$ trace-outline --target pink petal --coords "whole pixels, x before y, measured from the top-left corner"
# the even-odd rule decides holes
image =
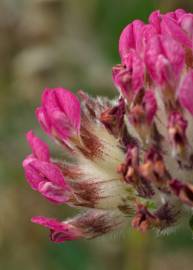
[[[179,90],[178,95],[179,100],[182,106],[185,108],[193,115],[193,70],[191,70],[185,77]]]
[[[119,68],[115,67],[113,69],[113,80],[115,85],[119,90],[121,94],[126,97],[128,94],[129,90],[131,90],[131,76],[128,70],[122,66],[122,67]]]
[[[131,48],[135,48],[135,43],[133,33],[133,29],[132,24],[130,24],[126,26],[123,30],[120,36],[119,43],[119,53],[121,57],[121,58],[125,56],[126,54],[127,56],[127,54]]]
[[[32,185],[33,186],[37,186],[38,183],[42,181],[47,182],[51,182],[61,187],[68,189],[68,185],[65,180],[63,175],[62,172],[58,166],[50,162],[47,162],[38,160],[31,155],[30,154],[23,162],[23,166],[25,170],[25,171],[29,177],[29,179],[28,180],[33,182]]]
[[[135,40],[135,48],[137,53],[140,54],[140,53],[142,49],[142,32],[144,25],[144,23],[142,21],[138,20],[134,20],[133,23],[133,32]]]
[[[59,103],[56,97],[54,89],[45,89],[42,95],[42,105],[46,112],[48,117],[50,120],[51,124],[53,124],[52,121],[52,116],[54,112],[61,111],[63,112],[62,108]]]
[[[51,230],[51,240],[54,242],[59,243],[63,242],[67,240],[73,240],[78,239],[82,237],[82,234],[80,230],[74,226],[66,222],[63,222],[59,221],[56,219],[49,218],[41,216],[36,216],[38,217],[33,217],[31,220],[32,222],[43,226]]]
[[[186,12],[182,9],[177,9],[174,11],[166,13],[163,15],[161,16],[163,17],[167,17],[177,22],[179,18],[180,19]]]
[[[68,90],[66,89],[60,88],[56,88],[55,90],[54,88],[55,94],[60,105],[63,109],[63,110],[74,128],[78,131],[79,131],[80,127],[80,118],[81,114],[80,107],[80,103],[77,97]]]
[[[79,133],[80,129],[81,114],[80,109],[80,103],[76,96],[74,95],[68,90],[61,88],[57,88],[55,89],[47,89],[43,92],[42,99],[44,114],[46,116],[51,127],[52,134],[58,137],[62,140],[67,140],[69,137]]]
[[[167,73],[169,63],[167,59],[163,56],[163,52],[159,36],[152,36],[154,37],[150,38],[147,44],[145,52],[145,61],[147,68],[148,71],[153,80],[154,80],[160,84],[164,82],[166,78],[164,78]]]
[[[28,156],[23,162],[23,166],[25,173],[26,180],[27,180],[30,185],[32,189],[37,190],[38,188],[38,186],[41,181],[45,181],[45,180],[44,176],[39,173],[39,172],[35,167],[31,166],[31,163],[36,159],[31,156]]]
[[[132,100],[133,96],[140,90],[144,83],[144,64],[142,60],[139,57],[134,50],[130,50],[130,52],[123,59],[124,66],[122,65],[118,65],[113,68],[113,80],[116,86],[124,97],[125,97],[129,100]]]
[[[179,20],[185,13],[186,15],[186,11],[182,9],[177,9],[175,12],[176,19]]]
[[[123,62],[126,66],[128,70],[132,70],[131,75],[131,84],[132,90],[137,91],[143,86],[144,82],[144,66],[143,62],[135,52],[135,51],[132,50],[124,59],[124,62]]]
[[[36,114],[36,116],[43,130],[48,134],[52,133],[51,132],[51,124],[46,112],[44,108],[42,107],[38,107],[35,112]]]
[[[52,114],[52,126],[55,131],[56,135],[63,140],[67,140],[73,133],[73,129],[69,119],[66,116],[63,112],[59,111],[54,111]]]
[[[153,25],[149,24],[148,24],[144,26],[143,29],[142,33],[143,45],[143,52],[144,52],[147,42],[148,44],[149,39],[156,35],[157,35],[157,31],[155,27]]]
[[[25,175],[28,182],[32,188],[33,189],[39,192],[45,197],[51,201],[55,203],[59,203],[59,204],[67,202],[69,200],[71,193],[71,189],[69,185],[65,180],[63,175],[59,168],[56,165],[49,162],[46,162],[38,160],[32,156],[29,156],[24,160],[23,165],[25,171]]]
[[[149,73],[153,80],[160,84],[168,82],[174,84],[176,80],[184,65],[185,57],[184,51],[179,43],[167,36],[160,35],[158,36],[154,36],[150,38],[147,44],[145,54],[145,62]]]
[[[154,11],[150,14],[149,19],[149,23],[153,25],[156,29],[159,34],[161,30],[160,25],[161,21],[161,17],[160,12],[161,11],[158,10]]]
[[[32,131],[29,131],[26,135],[29,145],[30,145],[34,155],[36,158],[42,161],[49,161],[50,157],[49,149],[47,144],[34,135]]]
[[[184,66],[185,58],[185,54],[184,50],[180,44],[174,40],[170,38],[165,36],[161,36],[160,38],[164,54],[167,58],[171,64],[174,72],[177,77],[178,77]]]
[[[45,197],[51,201],[55,203],[63,204],[64,203],[68,201],[69,199],[70,194],[67,189],[64,188],[50,182],[47,182],[43,181],[39,183],[38,187],[38,191]]]
[[[62,172],[58,166],[52,163],[48,162],[41,161],[34,159],[30,164],[31,166],[39,172],[39,174],[44,176],[45,181],[49,181],[59,186],[68,188],[68,184],[66,183],[63,175]]]
[[[139,20],[135,20],[130,24],[125,27],[122,32],[120,36],[119,43],[119,53],[121,57],[122,58],[123,58],[129,53],[130,49],[135,49],[139,50],[140,47],[141,49],[141,39],[140,35],[141,35],[142,28],[144,24],[143,22]]]
[[[177,23],[176,21],[172,19],[167,16],[163,16],[161,24],[161,31],[163,35],[168,35],[170,36],[183,45],[187,47],[191,48],[192,44],[191,41],[186,34]]]
[[[184,31],[185,31],[190,39],[191,41],[193,38],[193,14],[185,14],[180,18],[179,23]]]
[[[62,231],[64,226],[61,222],[56,219],[44,217],[42,216],[34,216],[36,217],[32,217],[31,221],[34,223],[38,224],[50,229],[55,230]]]
[[[151,124],[151,122],[152,122],[157,110],[157,104],[153,91],[149,90],[147,91],[146,91],[144,96],[143,99],[143,103],[145,110],[147,118],[148,123]]]

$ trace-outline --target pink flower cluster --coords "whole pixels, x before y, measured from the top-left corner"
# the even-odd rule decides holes
[[[84,213],[64,221],[43,217],[33,217],[31,221],[50,229],[52,241],[59,242],[83,238],[92,238],[119,229],[130,223],[132,227],[142,231],[153,228],[161,232],[175,225],[181,213],[186,213],[189,206],[193,208],[193,181],[192,177],[193,169],[193,58],[193,14],[179,9],[165,14],[155,11],[150,15],[148,25],[137,19],[125,27],[121,34],[119,42],[119,51],[122,63],[113,67],[113,80],[120,93],[119,97],[113,101],[103,97],[92,98],[80,90],[78,94],[79,99],[68,90],[63,88],[47,89],[43,92],[41,107],[37,108],[36,113],[37,118],[43,130],[50,137],[61,147],[68,157],[64,160],[52,158],[48,146],[31,131],[27,132],[27,140],[33,153],[25,158],[23,165],[26,178],[31,188],[37,191],[48,200],[56,204],[67,204],[73,207],[86,209]]]

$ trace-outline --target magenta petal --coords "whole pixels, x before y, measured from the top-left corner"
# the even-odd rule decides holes
[[[80,118],[81,114],[80,109],[80,103],[77,97],[68,90],[66,89],[60,88],[56,88],[55,90],[54,88],[55,94],[60,105],[71,123],[74,128],[78,131],[79,131],[80,127]]]
[[[139,20],[132,21],[134,22],[130,24],[125,27],[122,32],[120,36],[119,43],[119,53],[121,57],[122,58],[123,58],[129,53],[130,49],[136,49],[138,52],[141,48],[141,37],[142,29],[144,24],[143,22]]]
[[[179,73],[180,73],[184,66],[185,58],[185,54],[184,50],[180,44],[174,40],[166,36],[161,36],[160,38],[164,54],[167,58],[171,64],[175,75],[178,77]]]
[[[53,124],[52,121],[52,116],[54,112],[58,111],[62,111],[62,109],[56,97],[54,89],[45,89],[42,95],[42,105],[45,110],[47,114],[49,119],[50,119],[51,124]]]
[[[140,54],[142,49],[142,33],[144,25],[144,23],[142,21],[138,20],[134,20],[133,23],[133,32],[135,40],[135,48],[137,53]]]
[[[47,112],[49,117],[54,121],[52,118],[53,113],[57,112],[61,112],[64,113],[64,116],[68,121],[71,125],[75,129],[79,131],[80,127],[80,103],[77,97],[74,95],[68,90],[61,88],[57,88],[53,89],[46,89],[43,94],[42,97],[42,102]]]
[[[145,52],[145,61],[147,68],[148,71],[153,80],[154,80],[160,84],[163,83],[166,78],[163,77],[167,76],[167,72],[169,63],[167,59],[164,57],[159,36],[152,36],[154,37],[150,38],[147,44]]]
[[[179,100],[182,106],[185,108],[193,115],[193,70],[191,70],[185,77],[179,90],[178,94]]]
[[[185,57],[184,51],[179,43],[167,36],[158,35],[160,36],[154,36],[150,38],[147,44],[145,54],[145,60],[148,71],[153,80],[160,84],[168,82],[174,84],[178,76],[184,65]]]
[[[51,201],[55,203],[63,203],[68,202],[70,193],[68,192],[69,190],[64,189],[66,188],[61,188],[61,187],[54,184],[50,182],[47,182],[43,181],[39,183],[38,187],[38,191],[45,197]]]
[[[32,156],[30,154],[23,162],[23,166],[25,170],[26,174],[29,178],[27,177],[29,181],[35,183],[31,185],[36,188],[37,188],[37,184],[38,184],[42,181],[47,182],[51,182],[61,187],[68,189],[70,187],[69,186],[66,182],[62,173],[62,172],[58,166],[52,163],[38,160]]]
[[[160,11],[159,10],[155,10],[157,11],[153,11],[150,15],[149,18],[149,22],[155,27],[158,33],[160,33],[161,29],[160,27],[161,19]]]
[[[29,156],[24,160],[23,165],[25,171],[25,175],[28,182],[32,188],[33,189],[39,192],[45,197],[51,201],[57,203],[64,203],[68,201],[70,196],[71,192],[70,186],[68,184],[65,180],[63,175],[59,168],[56,165],[49,162],[46,162],[38,160],[32,156]]]
[[[36,216],[38,217],[33,217],[31,220],[32,222],[43,226],[51,230],[51,240],[57,243],[61,243],[67,240],[73,240],[78,239],[82,237],[82,234],[80,230],[67,222],[61,222],[56,219],[47,218],[42,216]]]
[[[170,12],[165,13],[167,14],[162,15],[163,17],[167,17],[177,22],[182,16],[186,13],[185,10],[181,9],[175,9],[177,10]]]
[[[120,36],[119,43],[119,53],[122,59],[125,55],[127,55],[127,54],[131,48],[135,48],[135,43],[133,33],[133,29],[132,24],[130,24],[126,26],[123,30]]]
[[[182,28],[187,34],[191,41],[193,38],[193,14],[185,14],[180,18],[179,22]]]
[[[126,70],[123,66],[121,67],[114,67],[113,70],[112,74],[113,76],[113,80],[115,85],[119,90],[122,95],[123,93],[123,96],[127,96],[128,92],[128,90],[131,86],[131,78],[129,73],[127,69]]]
[[[72,133],[73,135],[73,129],[71,124],[70,121],[63,112],[59,111],[54,111],[52,114],[52,124],[53,128],[59,137],[63,140],[67,140]]]
[[[163,18],[161,24],[161,30],[162,34],[171,36],[173,38],[183,45],[190,48],[192,47],[192,45],[191,41],[186,34],[180,27],[175,20],[172,19],[167,16],[163,16]]]
[[[45,130],[45,118],[50,125],[51,133],[55,136],[62,140],[67,140],[71,136],[79,134],[81,117],[80,107],[80,103],[76,96],[74,95],[68,90],[61,88],[57,88],[55,89],[46,89],[43,93],[42,97],[42,101],[43,109],[38,111],[39,120]]]
[[[149,39],[156,35],[157,35],[157,31],[155,27],[153,25],[150,24],[144,25],[142,33],[143,45],[143,53],[146,47],[147,42],[148,44]]]
[[[175,12],[176,19],[178,20],[185,14],[186,14],[185,10],[181,9],[176,9]]]
[[[157,78],[157,82],[161,84],[171,81],[172,81],[173,77],[174,79],[174,74],[171,67],[170,63],[163,55],[159,55],[156,65],[155,64]]]
[[[34,223],[41,225],[45,227],[53,230],[57,230],[59,231],[63,230],[63,224],[59,221],[57,219],[49,218],[41,216],[34,216],[36,217],[32,217],[31,221]]]
[[[143,103],[147,117],[147,120],[150,125],[156,113],[157,109],[157,104],[153,91],[149,90],[147,91],[146,91],[144,96],[143,99]]]
[[[132,70],[131,75],[131,87],[133,91],[137,91],[143,86],[144,82],[144,64],[143,62],[135,52],[135,51],[132,50],[124,59],[124,62],[123,62],[126,66],[128,70]]]
[[[32,189],[37,190],[38,188],[38,186],[41,181],[45,181],[45,180],[44,176],[40,174],[38,170],[33,166],[30,164],[36,159],[31,156],[28,156],[23,162],[23,167],[25,172],[25,176]]]
[[[36,114],[36,116],[43,130],[48,134],[52,133],[51,132],[51,124],[46,112],[44,108],[42,107],[38,107],[35,112]]]
[[[47,144],[34,135],[32,131],[29,131],[26,135],[29,145],[30,145],[34,155],[37,159],[44,161],[49,161],[50,157],[49,149]]]
[[[67,140],[70,135],[70,130],[72,129],[70,120],[68,118],[62,108],[57,97],[56,96],[54,89],[45,89],[43,93],[42,98],[42,102],[45,114],[47,117],[51,127],[51,131],[53,135],[58,137],[62,140]]]
[[[59,186],[68,188],[68,184],[66,183],[63,175],[62,172],[58,166],[49,162],[46,162],[37,160],[33,160],[30,165],[39,172],[39,174],[44,176],[45,181],[49,181]]]
[[[115,84],[115,85],[119,90],[123,96],[127,98],[127,100],[132,100],[133,96],[143,87],[144,81],[144,63],[136,53],[134,50],[130,50],[130,51],[123,59],[123,64],[125,65],[118,65],[113,68],[113,80]]]
[[[169,12],[168,12],[162,16],[168,17],[176,21],[178,21],[178,18],[179,20],[182,15],[186,13],[185,10],[181,9],[176,9],[175,11]]]

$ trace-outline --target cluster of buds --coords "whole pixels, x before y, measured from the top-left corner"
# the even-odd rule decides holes
[[[31,131],[27,132],[27,140],[33,152],[23,162],[26,178],[30,186],[51,202],[58,204],[64,204],[86,210],[73,218],[62,221],[41,216],[33,217],[32,221],[50,229],[52,241],[59,242],[83,238],[91,238],[120,229],[130,223],[132,227],[144,232],[149,229],[154,229],[161,233],[174,226],[185,212],[193,207],[193,139],[192,134],[193,126],[193,15],[179,9],[163,15],[157,10],[150,15],[148,25],[139,20],[133,21],[122,31],[119,42],[120,64],[113,67],[113,80],[119,91],[119,97],[113,101],[103,97],[92,98],[82,91],[78,91],[78,97],[65,88],[46,89],[43,93],[41,107],[37,108],[36,113],[37,118],[45,133],[57,143],[65,153],[65,159],[51,157],[48,146]]]

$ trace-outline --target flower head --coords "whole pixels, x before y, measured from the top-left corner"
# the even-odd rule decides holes
[[[165,14],[155,11],[150,15],[148,25],[137,19],[128,25],[121,34],[119,42],[119,51],[121,59],[121,63],[112,68],[113,81],[119,92],[119,97],[113,101],[103,97],[92,98],[80,90],[78,94],[79,98],[65,88],[45,89],[42,96],[42,104],[36,111],[37,118],[44,131],[69,155],[70,159],[63,160],[52,157],[48,145],[42,141],[31,131],[27,133],[27,140],[33,152],[23,162],[26,178],[31,187],[53,203],[62,204],[85,209],[84,213],[64,221],[43,217],[33,217],[32,221],[49,229],[51,233],[51,240],[58,242],[83,238],[92,238],[121,228],[129,223],[135,228],[143,232],[149,229],[164,231],[176,224],[180,214],[193,205],[193,186],[192,182],[193,162],[192,118],[193,112],[193,14],[180,9]]]

